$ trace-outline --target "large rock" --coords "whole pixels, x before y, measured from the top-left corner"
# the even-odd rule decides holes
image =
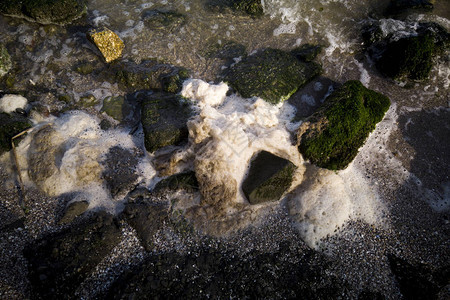
[[[123,50],[125,46],[123,42],[118,35],[108,28],[104,28],[99,30],[97,29],[92,30],[87,33],[87,37],[97,48],[101,53],[107,63],[109,63],[115,60],[120,58]]]
[[[239,92],[241,96],[248,98],[254,96],[259,97],[270,103],[275,104],[286,100],[302,86],[321,72],[321,66],[313,62],[308,63],[299,61],[294,55],[277,49],[267,49],[250,56],[233,66],[225,79],[231,86]]]
[[[86,11],[86,0],[2,0],[0,3],[0,13],[9,16],[24,18],[30,21],[34,21],[43,24],[54,24],[65,25],[81,17]]]
[[[12,67],[12,63],[11,58],[7,50],[4,46],[4,45],[0,43],[0,78],[7,74],[10,70]]]
[[[160,92],[149,95],[144,98],[142,102],[141,119],[145,136],[144,140],[146,149],[150,152],[153,152],[165,146],[178,144],[187,141],[188,135],[187,121],[191,115],[191,109],[189,103],[188,103],[178,95]]]
[[[278,201],[290,186],[292,182],[294,172],[296,168],[292,162],[274,155],[266,151],[260,151],[251,162],[248,175],[242,185],[242,189],[249,202],[252,204],[258,204],[271,201]]]
[[[376,124],[381,121],[390,104],[389,99],[381,94],[366,88],[358,81],[348,81],[342,87],[335,91],[328,97],[318,111],[303,122],[298,131],[299,150],[302,154],[304,158],[309,160],[318,166],[332,170],[343,169],[352,161],[357,154],[359,149],[364,143],[370,132],[374,129]]]
[[[98,212],[77,226],[73,226],[60,232],[46,236],[35,241],[24,249],[24,256],[28,260],[29,274],[29,278],[31,285],[33,298],[40,299],[69,299],[74,298],[74,293],[78,287],[90,274],[101,261],[120,241],[121,232],[116,220],[110,215],[104,212]]]
[[[12,138],[18,134],[31,127],[32,125],[30,121],[26,117],[16,114],[9,114],[0,112],[0,154],[5,152],[11,150],[12,147],[11,142]]]

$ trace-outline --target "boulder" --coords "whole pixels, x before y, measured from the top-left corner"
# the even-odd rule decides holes
[[[63,25],[68,24],[79,18],[86,13],[86,0],[2,0],[0,3],[0,13],[5,14],[3,15],[22,18],[43,24],[56,24]]]
[[[123,49],[125,47],[123,42],[118,35],[111,30],[107,28],[101,29],[93,29],[87,33],[87,37],[97,48],[103,56],[106,62],[109,63],[121,57]]]
[[[251,162],[248,174],[242,185],[242,189],[250,204],[258,204],[266,202],[275,201],[279,200],[290,186],[292,182],[294,172],[296,168],[293,163],[285,159],[279,157],[267,151],[260,151]]]
[[[292,54],[276,49],[265,49],[265,50],[245,58],[231,68],[230,72],[226,75],[225,80],[230,85],[239,92],[241,96],[247,98],[255,96],[259,97],[272,104],[277,104],[286,100],[301,87],[321,72],[321,67],[317,63],[311,62],[301,62]]]
[[[187,141],[188,135],[187,121],[191,115],[191,107],[181,96],[168,93],[159,92],[145,96],[142,100],[141,120],[144,132],[144,140],[146,149],[151,153],[165,146],[179,144]]]
[[[363,145],[370,132],[374,129],[376,124],[381,121],[390,104],[389,99],[381,94],[366,88],[358,81],[348,81],[341,87],[332,93],[324,102],[318,111],[305,120],[301,125],[298,131],[299,150],[305,159],[320,167],[333,170],[344,169],[356,156],[359,148]]]
[[[97,212],[85,220],[81,223],[56,233],[50,234],[35,241],[24,249],[24,257],[28,260],[29,276],[33,298],[40,299],[68,299],[75,298],[74,293],[79,286],[91,273],[95,268],[112,250],[120,242],[121,231],[116,220],[113,216],[103,212]]]
[[[84,201],[73,201],[68,204],[64,211],[63,215],[59,221],[60,224],[67,224],[71,223],[74,219],[83,214],[87,211],[89,205],[88,201],[82,200]]]
[[[173,31],[183,25],[186,21],[186,17],[182,14],[178,13],[175,11],[164,11],[156,9],[157,10],[147,10],[143,12],[142,17],[144,23],[146,27],[155,30],[159,30],[166,29],[170,31]]]
[[[150,251],[153,249],[154,237],[158,230],[160,230],[166,221],[168,221],[168,209],[167,205],[159,204],[153,204],[141,202],[139,203],[127,203],[122,214],[123,218],[135,229],[143,247],[144,247],[146,251]]]
[[[3,44],[1,42],[0,44],[0,78],[7,74],[11,69],[12,67],[12,61],[10,56],[7,50]]]
[[[32,123],[25,117],[21,115],[15,114],[16,113],[10,114],[0,112],[0,154],[1,154],[7,151],[10,151],[12,147],[11,142],[12,138],[18,134],[31,127],[32,127]]]

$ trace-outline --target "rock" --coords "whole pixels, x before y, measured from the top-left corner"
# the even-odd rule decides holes
[[[25,117],[17,114],[9,114],[0,112],[0,154],[1,154],[12,149],[11,141],[13,137],[31,127],[32,127],[32,123]]]
[[[151,204],[140,202],[142,203],[127,203],[123,212],[122,215],[129,224],[135,229],[143,247],[144,247],[146,251],[151,251],[153,247],[154,236],[158,230],[160,230],[164,224],[168,219],[168,208],[166,205],[158,204]]]
[[[88,201],[73,201],[68,204],[65,210],[63,215],[59,221],[60,224],[67,224],[71,223],[74,219],[86,212],[87,209],[89,205]]]
[[[144,139],[146,149],[151,153],[165,146],[179,144],[187,141],[188,135],[187,121],[191,115],[191,109],[189,104],[178,95],[160,92],[146,96],[142,101],[141,120],[145,136]]]
[[[28,102],[26,98],[20,95],[6,94],[0,100],[0,112],[10,113],[15,112],[19,109],[19,110],[23,111],[26,107],[27,103]]]
[[[304,121],[300,127],[298,132],[299,150],[305,159],[320,167],[333,170],[344,169],[354,158],[357,154],[359,149],[364,143],[370,132],[374,129],[376,124],[381,121],[390,104],[389,99],[381,94],[366,88],[358,81],[348,81],[344,85],[327,97],[323,105],[311,116]]]
[[[257,17],[262,16],[264,13],[262,2],[261,0],[232,0],[231,3],[231,7],[235,10],[240,11],[252,16]]]
[[[412,10],[421,11],[431,11],[434,7],[434,0],[391,0],[385,12],[386,17],[387,16],[393,16],[398,15],[403,13],[407,13]]]
[[[208,45],[205,52],[205,56],[211,58],[218,58],[226,60],[230,60],[233,61],[233,58],[242,57],[246,55],[246,49],[244,45],[235,42],[230,40],[224,41],[223,40],[220,44],[217,39]]]
[[[311,62],[312,61],[320,54],[322,50],[322,46],[318,45],[305,44],[292,50],[289,52],[300,60],[307,62]]]
[[[301,62],[291,54],[277,49],[267,49],[255,54],[247,57],[232,67],[230,71],[224,79],[244,97],[247,98],[255,96],[260,97],[266,101],[275,104],[279,103],[287,99],[301,87],[314,77],[318,75],[321,71],[320,65],[312,62],[309,63]]]
[[[110,97],[106,97],[103,101],[103,105],[100,112],[104,112],[111,117],[116,120],[120,122],[131,117],[133,113],[133,106],[126,100],[124,96],[118,96],[116,97],[112,96]]]
[[[124,192],[132,189],[135,185],[136,181],[138,178],[136,168],[138,164],[138,159],[139,153],[134,153],[127,149],[117,146],[113,146],[106,155],[103,165],[104,165],[104,170],[101,176],[106,180],[106,184],[112,195],[114,197]]]
[[[94,65],[91,63],[87,62],[83,62],[75,66],[74,71],[80,74],[85,75],[91,74],[94,70]]]
[[[147,27],[154,30],[168,29],[169,31],[173,31],[184,24],[187,18],[183,15],[174,11],[164,11],[155,9],[157,10],[147,10],[143,12],[142,18],[145,25]]]
[[[79,18],[86,13],[86,0],[9,0],[4,0],[0,2],[0,13],[5,14],[3,15],[22,18],[43,24],[56,24],[63,25],[68,24]]]
[[[96,46],[103,56],[106,62],[109,63],[121,57],[123,49],[125,47],[123,42],[116,33],[111,30],[107,28],[99,29],[93,29],[87,33],[87,38]]]
[[[190,192],[198,191],[199,187],[198,182],[195,176],[195,172],[189,171],[190,172],[181,173],[170,176],[158,182],[153,190],[156,193],[168,190],[173,191],[184,190]]]
[[[294,172],[296,168],[294,164],[287,160],[279,157],[267,151],[260,151],[251,162],[248,174],[242,185],[242,189],[248,201],[252,204],[258,204],[266,202],[279,200],[290,186],[292,182]]]
[[[78,104],[85,108],[87,108],[92,107],[97,105],[99,102],[94,95],[90,94],[91,95],[84,96],[80,98]]]
[[[126,62],[112,66],[111,70],[109,70],[110,74],[106,74],[115,82],[119,82],[123,86],[130,91],[143,90],[148,90],[148,89],[168,92],[173,93],[177,93],[181,91],[183,81],[188,78],[188,71],[185,69],[176,67],[166,64],[160,64],[155,61],[144,61],[138,65],[130,62]]]
[[[24,256],[28,261],[29,274],[28,275],[31,285],[33,298],[40,299],[46,298],[49,299],[75,298],[74,293],[79,286],[90,274],[106,255],[110,253],[115,246],[119,243],[121,235],[121,231],[116,220],[110,215],[104,212],[98,212],[86,219],[82,223],[38,239],[24,249]]]
[[[10,56],[7,50],[3,44],[1,42],[0,44],[0,78],[7,74],[11,69],[12,67],[12,61]]]

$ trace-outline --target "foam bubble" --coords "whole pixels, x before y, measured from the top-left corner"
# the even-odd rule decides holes
[[[19,108],[24,110],[27,104],[27,99],[20,95],[16,95],[8,94],[3,96],[0,100],[0,111],[4,112],[9,113],[16,111]]]

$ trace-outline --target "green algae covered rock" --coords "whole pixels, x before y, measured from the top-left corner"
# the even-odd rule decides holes
[[[104,112],[111,117],[120,122],[127,118],[131,113],[132,113],[133,109],[132,105],[127,101],[126,100],[124,96],[110,96],[112,97],[108,97],[103,100],[103,105],[100,112]]]
[[[9,114],[1,112],[0,115],[0,154],[11,150],[11,139],[16,135],[31,127],[32,125],[30,121],[26,118],[20,115],[14,114]]]
[[[261,0],[232,0],[231,7],[236,10],[244,12],[252,16],[258,17],[263,15],[264,14],[262,2]]]
[[[311,62],[301,62],[292,54],[276,49],[266,49],[256,54],[247,57],[232,67],[224,80],[240,93],[240,95],[247,98],[255,96],[260,97],[269,103],[276,104],[286,100],[302,86],[304,85],[314,77],[320,74],[322,68],[317,63]]]
[[[0,3],[0,13],[9,16],[24,18],[30,21],[34,21],[43,24],[56,24],[63,25],[68,24],[82,16],[86,11],[86,0],[2,0]]]
[[[376,124],[383,118],[390,105],[389,99],[381,94],[366,88],[358,81],[348,81],[340,88],[332,93],[325,101],[321,108],[306,120],[300,127],[298,132],[299,150],[305,159],[320,167],[333,170],[344,169],[356,156],[359,148],[363,145],[370,132],[374,129]]]
[[[296,168],[294,164],[287,160],[274,155],[266,151],[262,151],[257,154],[255,159],[251,161],[249,172],[242,185],[242,189],[248,201],[252,204],[258,204],[266,202],[275,201],[279,200],[280,198],[290,186],[292,182],[294,172]]]
[[[0,78],[7,74],[10,70],[12,67],[12,63],[11,58],[7,50],[4,46],[4,45],[0,43]]]
[[[189,170],[188,172],[180,173],[172,175],[164,179],[157,183],[153,191],[156,192],[160,192],[166,190],[177,191],[181,189],[190,192],[198,191],[199,185],[194,172]]]
[[[179,144],[187,140],[188,134],[187,121],[191,115],[191,109],[189,103],[185,102],[180,95],[160,92],[146,96],[142,99],[141,120],[143,126],[145,147],[149,152],[153,152],[165,146]]]

